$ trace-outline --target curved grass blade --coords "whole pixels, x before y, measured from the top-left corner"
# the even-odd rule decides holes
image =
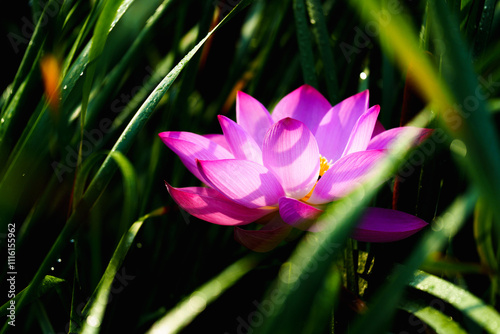
[[[467,24],[465,28],[465,32],[471,44],[471,56],[476,60],[480,58],[487,45],[489,37],[490,37],[491,29],[495,12],[496,0],[486,0],[484,1],[474,1],[471,6],[467,20]]]
[[[495,304],[495,300],[499,287],[499,280],[498,271],[499,267],[497,253],[494,247],[493,236],[498,235],[495,231],[494,227],[492,210],[486,207],[484,199],[479,199],[474,212],[474,237],[476,241],[477,250],[482,264],[488,268],[491,274],[490,273],[491,284],[490,303]]]
[[[418,290],[426,292],[450,304],[460,311],[469,318],[476,322],[485,331],[492,334],[500,332],[500,314],[492,307],[486,304],[479,298],[467,291],[445,280],[418,270],[408,285]]]
[[[85,315],[86,319],[81,332],[85,334],[92,333],[98,333],[104,315],[112,285],[116,275],[122,264],[139,230],[142,226],[145,220],[152,217],[163,215],[166,209],[162,207],[142,217],[134,223],[122,237],[93,295],[83,311]]]
[[[178,333],[186,326],[200,313],[204,310],[206,306],[212,302],[226,290],[233,285],[242,277],[255,267],[258,263],[261,256],[260,254],[253,253],[237,261],[228,267],[218,275],[195,291],[187,298],[178,304],[164,316],[159,320],[154,323],[147,333],[152,334],[171,334]]]
[[[113,151],[115,152],[110,152],[110,154],[118,165],[122,173],[124,182],[124,207],[122,215],[122,222],[125,223],[132,221],[136,216],[138,207],[139,199],[137,180],[136,173],[133,166],[123,153],[117,151]]]
[[[84,139],[84,132],[87,108],[94,79],[97,64],[96,61],[103,52],[109,33],[127,8],[131,1],[119,0],[106,0],[103,8],[96,23],[89,53],[88,63],[83,86],[82,99],[82,106],[80,114],[80,139],[81,137],[78,159],[80,164],[82,157],[82,143]],[[123,12],[120,14],[117,10],[124,4],[125,4]]]
[[[103,84],[93,88],[93,92],[89,94],[94,97],[89,101],[85,118],[86,125],[92,124],[97,116],[99,111],[117,89],[124,76],[123,74],[127,72],[138,53],[142,50],[147,41],[152,29],[165,12],[172,2],[171,0],[164,0],[161,4],[147,21],[144,27],[115,67],[111,70],[105,79]],[[154,73],[152,83],[148,82],[141,88],[142,97],[136,98],[135,94],[130,101],[140,101],[135,104],[133,110],[127,107],[129,113],[136,110],[138,106],[137,104],[144,101],[147,96],[142,91],[151,92],[165,75],[169,72],[165,69],[165,73],[160,77],[158,73]],[[82,110],[82,106],[75,111],[69,120],[70,122],[78,116],[78,112]],[[117,117],[124,118],[122,111]]]
[[[47,293],[52,289],[57,287],[65,282],[65,280],[54,276],[46,275],[37,290],[36,296],[30,300],[33,300],[42,296]],[[0,316],[5,317],[9,312],[8,308],[10,305],[10,301],[0,307]],[[16,301],[22,298],[26,292],[26,289],[21,290],[15,297]]]
[[[94,204],[97,199],[101,196],[117,167],[112,158],[109,154],[108,156],[93,179],[87,190],[61,232],[47,255],[38,269],[27,290],[25,295],[16,303],[18,312],[24,305],[25,296],[31,297],[43,279],[44,275],[64,245],[83,222],[83,218]],[[243,0],[183,58],[165,78],[160,83],[141,107],[136,114],[113,147],[112,151],[118,151],[125,153],[131,147],[136,136],[150,117],[161,98],[170,87],[184,67],[210,36],[241,10],[251,3],[252,0]],[[7,323],[2,330],[5,331]]]
[[[49,20],[50,16],[46,11],[47,8],[59,8],[59,6],[55,5],[56,0],[51,0],[45,7],[42,14],[39,18],[30,41],[14,79],[12,85],[8,87],[8,96],[4,105],[6,107],[10,102],[13,93],[17,93],[21,83],[24,81],[28,73],[32,71],[33,64],[37,64],[35,60],[37,58],[44,43],[48,27],[45,21]],[[1,112],[1,117],[4,117],[5,108],[4,107]],[[20,50],[15,50],[16,54]]]
[[[438,334],[465,334],[467,333],[458,323],[454,321],[448,316],[442,313],[438,310],[422,302],[410,301],[407,300],[400,303],[399,308],[419,318],[431,327]]]

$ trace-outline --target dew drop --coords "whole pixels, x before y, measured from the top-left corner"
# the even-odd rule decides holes
[[[87,324],[91,326],[92,327],[97,328],[95,327],[100,327],[100,322],[98,318],[92,315],[86,319]]]
[[[67,89],[67,85],[66,84],[63,88],[65,91]]]

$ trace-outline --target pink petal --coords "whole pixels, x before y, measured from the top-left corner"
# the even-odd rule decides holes
[[[280,215],[284,222],[292,226],[301,230],[316,231],[314,224],[316,220],[324,211],[317,208],[295,199],[283,197],[279,201],[279,211]]]
[[[227,159],[228,160],[202,161],[198,159],[198,168],[202,176],[206,179],[208,184],[232,200],[244,206],[251,208],[258,208],[268,206],[276,206],[280,197],[284,196],[284,192],[282,187],[274,175],[265,167],[254,162],[246,160]]]
[[[384,127],[381,122],[377,120],[375,127],[372,134],[372,138],[381,133],[385,131],[386,131]]]
[[[214,142],[223,147],[228,151],[230,152],[231,150],[223,134],[206,134],[202,136]]]
[[[246,230],[236,227],[234,231],[234,237],[236,241],[247,248],[256,252],[267,252],[277,247],[289,234],[292,229],[292,227],[282,222],[278,215],[276,219],[264,226],[259,230]]]
[[[433,130],[431,129],[412,127],[407,126],[405,127],[399,127],[387,130],[383,132],[372,138],[368,146],[367,150],[374,149],[386,149],[390,148],[391,142],[397,139],[401,135],[405,136],[410,136],[415,138],[415,145],[419,144],[429,137],[432,134]]]
[[[223,115],[219,115],[218,118],[226,140],[231,149],[231,151],[236,159],[247,160],[253,161],[262,165],[262,152],[260,148],[253,138],[239,125]]]
[[[378,105],[372,107],[361,116],[356,123],[352,131],[348,142],[344,151],[343,156],[355,152],[367,150],[366,149],[371,139],[380,109]]]
[[[426,222],[412,215],[399,211],[389,209],[377,208],[368,208],[353,233],[351,237],[359,241],[368,242],[390,242],[400,240],[409,237],[423,228],[428,225]]]
[[[340,158],[345,149],[353,129],[359,118],[367,111],[369,94],[368,89],[342,101],[329,110],[322,119],[317,129],[314,133],[318,143],[321,155],[330,160],[335,161]]]
[[[209,160],[228,159],[234,158],[234,156],[222,146],[211,140],[200,135],[188,132],[163,132],[159,134],[161,139],[173,152],[177,154],[183,163],[190,172],[203,182],[205,182],[204,178],[200,175],[196,162],[197,159]]]
[[[319,174],[320,163],[318,146],[314,137],[307,127],[300,121],[290,118],[284,118],[273,125],[269,130],[264,140],[262,152],[264,165],[275,173],[283,188],[288,196],[294,198],[301,198],[308,194],[316,182]]]
[[[334,163],[324,174],[317,183],[311,196],[306,202],[313,204],[323,204],[345,196],[369,178],[374,169],[375,164],[386,156],[385,150],[372,150],[366,151],[356,152],[343,157]]]
[[[331,107],[331,105],[325,97],[314,88],[308,85],[304,85],[290,93],[280,100],[274,109],[272,115],[272,119],[276,122],[284,118],[288,117],[296,119],[304,123],[308,127],[311,132],[315,132],[321,120]]]
[[[236,203],[230,200],[221,194],[216,190],[211,188],[199,187],[175,188],[165,183],[168,190],[173,199],[179,206],[190,214],[200,219],[219,225],[227,225],[231,226],[248,224],[276,210],[264,209],[251,209]]]
[[[262,146],[262,142],[267,131],[273,123],[271,116],[265,107],[257,100],[249,95],[238,91],[236,99],[236,117],[237,123],[251,135],[259,146],[260,147]]]

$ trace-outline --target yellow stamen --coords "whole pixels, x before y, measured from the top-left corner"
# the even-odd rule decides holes
[[[327,170],[331,167],[332,163],[332,161],[327,161],[326,158],[320,155],[320,166],[319,177],[322,177]],[[319,178],[318,179],[319,181]]]
[[[318,181],[331,166],[332,165],[332,161],[331,160],[329,161],[324,157],[320,155],[320,169],[319,174]],[[301,199],[303,201],[307,201],[311,196],[317,183],[317,181],[311,190],[306,196]]]

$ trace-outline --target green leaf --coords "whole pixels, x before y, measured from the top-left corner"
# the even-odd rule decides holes
[[[309,14],[310,20],[313,26],[313,29],[321,56],[323,64],[323,70],[325,74],[326,85],[330,103],[335,104],[340,101],[338,96],[339,88],[337,80],[337,76],[330,37],[327,28],[326,22],[321,3],[319,0],[305,0]]]
[[[315,70],[315,66],[311,38],[311,34],[307,22],[307,15],[304,0],[294,0],[293,5],[295,21],[300,57],[304,83],[308,84],[318,89],[318,85]]]
[[[161,215],[165,213],[165,208],[160,208],[142,217],[131,226],[128,231],[124,234],[115,250],[111,259],[94,293],[89,302],[83,311],[86,316],[85,322],[83,326],[82,333],[98,333],[108,302],[109,295],[111,291],[112,284],[139,230],[142,226],[145,220],[152,217]]]
[[[474,321],[483,329],[488,333],[500,333],[500,314],[492,307],[486,304],[479,298],[467,291],[445,280],[418,270],[408,285],[418,290],[423,291],[441,299],[450,304]]]
[[[160,319],[154,323],[147,333],[152,334],[171,334],[178,333],[187,325],[212,302],[222,294],[226,290],[232,286],[242,277],[246,274],[258,264],[259,259],[263,256],[253,253],[237,261],[228,267],[218,275],[193,292],[189,297],[182,301]]]
[[[121,17],[132,1],[118,0],[104,0],[105,2],[104,6],[100,14],[95,27],[90,49],[87,68],[83,87],[82,100],[82,106],[80,114],[81,138],[79,153],[79,163],[82,158],[82,152],[83,132],[85,127],[87,108],[92,87],[97,64],[96,61],[103,52],[109,32],[111,31],[116,23]],[[121,12],[118,11],[119,8],[123,8]]]
[[[459,324],[454,321],[448,316],[444,314],[435,308],[425,304],[424,302],[406,300],[400,303],[399,308],[419,318],[431,327],[432,327],[437,334],[465,334],[467,333]]]
[[[36,293],[29,299],[32,300],[39,298],[47,293],[51,290],[59,286],[65,282],[65,280],[59,278],[54,276],[46,275],[37,289]],[[5,317],[9,312],[8,308],[10,305],[10,301],[9,301],[0,307],[0,316]],[[18,301],[25,295],[27,288],[25,288],[17,294],[15,298],[16,304],[16,308],[17,310]]]

